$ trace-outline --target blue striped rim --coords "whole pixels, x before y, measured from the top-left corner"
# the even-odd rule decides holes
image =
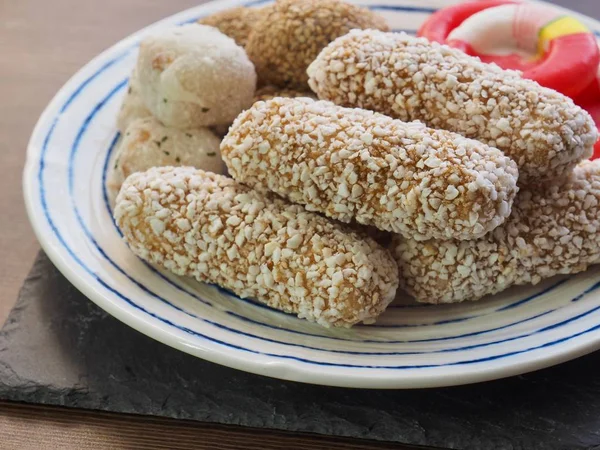
[[[45,215],[49,223],[51,228],[61,243],[73,259],[98,281],[103,286],[136,308],[165,323],[189,333],[205,338],[210,341],[219,343],[233,348],[250,352],[260,354],[282,358],[293,359],[304,362],[322,365],[329,365],[347,367],[382,368],[416,368],[435,367],[451,365],[467,364],[478,362],[487,361],[526,352],[556,344],[595,330],[600,326],[596,326],[583,331],[575,335],[564,338],[538,346],[514,352],[479,359],[434,365],[408,366],[362,366],[342,364],[326,363],[299,358],[286,355],[279,355],[260,352],[217,340],[181,326],[172,323],[166,319],[159,317],[128,299],[111,287],[98,277],[94,275],[90,269],[86,266],[69,247],[60,234],[49,213],[45,196],[46,191],[43,186],[43,173],[45,166],[44,158],[47,151],[49,141],[54,131],[58,118],[54,118],[44,142],[40,162],[40,167],[38,175],[38,181],[40,184],[40,195]],[[65,105],[61,108],[61,112],[67,109],[70,104],[84,88],[88,84],[97,76],[108,67],[116,62],[121,56],[110,61],[81,85],[78,88],[69,98]],[[97,105],[95,109],[85,121],[77,136],[73,148],[77,147],[83,133],[91,121],[93,116],[116,91],[123,86],[117,86],[111,93],[101,104]],[[564,324],[578,319],[599,309],[600,307],[597,307],[580,315],[537,331],[538,332],[556,328]],[[577,301],[586,294],[598,288],[598,283],[579,295],[571,301]],[[72,178],[72,164],[74,156],[74,150],[70,158],[69,177]],[[85,231],[89,233],[84,224],[77,210],[76,211],[77,217]],[[69,185],[72,195],[73,180],[69,179]],[[101,249],[95,241],[92,236],[89,236],[100,251]],[[72,200],[73,206],[76,208],[73,198]],[[136,281],[130,278],[134,283],[138,284]],[[329,350],[315,349],[316,350],[328,351]],[[170,306],[177,308],[174,304]],[[239,333],[236,329],[232,331]],[[281,344],[289,345],[286,342]],[[484,345],[491,345],[491,342]],[[389,353],[392,354],[402,354],[400,353]],[[550,313],[551,311],[542,314]],[[517,338],[510,338],[513,340]]]
[[[385,5],[369,5],[368,7],[369,9],[386,11],[384,10],[392,11],[396,11],[414,13],[420,13],[431,14],[437,11],[437,8],[424,7],[414,6],[407,6]]]
[[[375,4],[373,5],[362,5],[374,10],[386,10],[403,12],[416,13],[422,13],[431,14],[437,11],[437,9],[433,8],[414,6],[392,5],[378,4],[380,5]],[[250,7],[263,5],[269,3],[273,2],[270,0],[250,0],[252,1],[245,2],[243,6]],[[198,20],[198,18],[191,20]]]

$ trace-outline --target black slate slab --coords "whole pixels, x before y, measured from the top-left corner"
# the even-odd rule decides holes
[[[383,440],[460,449],[583,449],[600,448],[600,352],[554,368],[510,379],[462,387],[412,391],[375,391],[322,387],[275,380],[234,370],[197,359],[152,340],[107,315],[81,294],[57,271],[44,254],[40,254],[22,289],[18,303],[0,334],[0,399],[198,420],[202,421]]]

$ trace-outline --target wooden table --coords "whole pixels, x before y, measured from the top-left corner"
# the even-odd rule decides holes
[[[173,13],[198,4],[205,0],[103,0],[98,2],[89,0],[0,0],[0,166],[4,171],[0,179],[0,256],[0,324],[4,321],[15,301],[17,293],[39,247],[27,221],[22,199],[21,175],[28,138],[39,115],[55,93],[73,73],[98,53],[117,41],[147,24]],[[244,448],[249,449],[310,448],[353,449],[400,448],[395,446],[357,441],[198,424],[150,418],[7,404],[0,403],[0,448],[20,449],[55,448],[65,449],[108,448]],[[600,17],[600,0],[553,0],[555,2],[595,17]],[[228,447],[214,443],[224,439]]]

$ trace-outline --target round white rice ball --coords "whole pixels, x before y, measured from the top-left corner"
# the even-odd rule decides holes
[[[133,173],[145,171],[152,167],[165,166],[192,166],[196,168],[220,174],[225,173],[225,167],[220,154],[220,139],[212,132],[206,128],[183,130],[166,127],[153,117],[137,119],[130,123],[118,147],[110,183],[111,190],[117,191],[125,179]]]
[[[194,23],[161,31],[150,36],[141,43],[136,67],[143,101],[155,117],[168,126],[184,129],[227,124],[231,123],[238,114],[251,105],[256,86],[256,72],[243,48],[237,45],[234,40],[228,37],[215,28]]]
[[[117,119],[117,126],[120,132],[124,133],[130,123],[136,119],[150,117],[152,114],[145,105],[141,97],[140,92],[139,83],[135,69],[130,76],[127,91],[122,103]]]

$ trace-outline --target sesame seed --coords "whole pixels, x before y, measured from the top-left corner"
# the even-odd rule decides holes
[[[265,256],[269,257],[270,255],[271,257],[275,250],[275,249],[279,248],[279,244],[276,242],[270,242],[266,244],[264,249],[265,255]]]
[[[159,219],[155,218],[154,218],[150,220],[150,224],[153,232],[157,235],[161,235],[165,230],[165,225],[163,221]]]
[[[334,273],[332,277],[332,282],[333,286],[338,286],[342,284],[344,279],[344,276],[342,271],[338,271]]]
[[[316,99],[315,94],[307,88],[307,90],[299,90],[279,87],[271,85],[267,85],[260,88],[256,91],[254,98],[254,102],[261,101],[265,101],[277,97],[284,97],[288,98],[301,97],[305,97],[309,98]]]
[[[293,236],[288,240],[286,244],[287,248],[294,249],[298,248],[301,244],[303,240],[303,236],[299,234]]]
[[[188,219],[184,218],[178,218],[176,222],[177,227],[182,231],[188,231],[191,229],[191,225]]]

